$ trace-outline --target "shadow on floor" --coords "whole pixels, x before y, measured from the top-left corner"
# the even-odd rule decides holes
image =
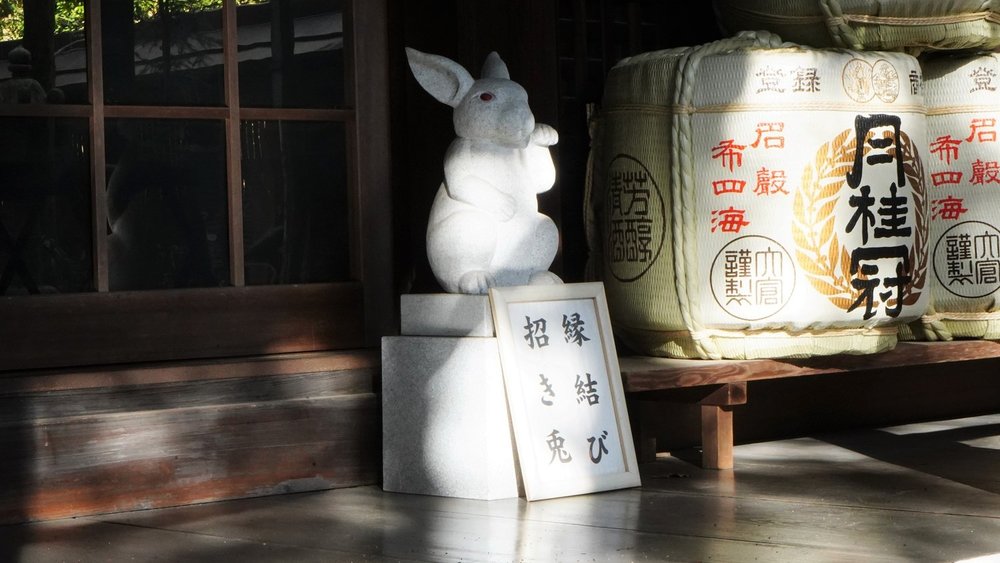
[[[924,432],[906,432],[906,426],[895,429],[865,430],[819,436],[823,441],[875,459],[946,479],[995,494],[1000,493],[1000,423],[989,423],[981,425],[947,428]]]

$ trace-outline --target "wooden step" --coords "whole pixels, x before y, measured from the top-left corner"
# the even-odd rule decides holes
[[[380,473],[379,401],[375,392],[379,359],[374,351],[284,355],[274,357],[117,367],[76,372],[13,373],[0,381],[0,477],[6,485],[0,489],[0,523],[19,522],[377,483]]]

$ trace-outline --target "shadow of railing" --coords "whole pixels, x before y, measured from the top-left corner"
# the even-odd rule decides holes
[[[1000,422],[989,422],[980,425],[968,426],[954,426],[943,423],[938,430],[909,432],[903,427],[875,430],[859,430],[846,434],[831,434],[818,437],[824,441],[878,460],[975,488],[987,493],[1000,495],[1000,475],[997,470],[1000,466]]]

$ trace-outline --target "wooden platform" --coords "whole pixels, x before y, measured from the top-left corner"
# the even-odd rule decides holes
[[[959,370],[972,363],[991,362],[996,373],[1000,373],[1000,342],[970,340],[946,342],[902,342],[889,352],[871,355],[854,355],[846,354],[787,360],[691,360],[628,355],[619,359],[625,391],[632,400],[657,400],[696,403],[701,406],[703,467],[715,469],[733,468],[733,408],[748,402],[748,383],[761,380],[877,370],[895,370],[942,364],[947,364],[946,371]],[[633,417],[633,430],[640,460],[649,461],[655,454],[656,448],[644,428],[637,423],[639,417]],[[935,391],[944,394],[948,392],[947,376],[942,372],[941,384]]]
[[[231,501],[197,506],[78,518],[21,526],[0,527],[0,560],[24,563],[75,561],[264,562],[430,561],[565,562],[699,561],[736,562],[950,562],[990,556],[995,563],[1000,557],[1000,414],[736,446],[737,471],[704,470],[686,461],[693,452],[677,452],[642,466],[643,487],[532,503],[519,499],[483,501],[384,493],[376,486]]]

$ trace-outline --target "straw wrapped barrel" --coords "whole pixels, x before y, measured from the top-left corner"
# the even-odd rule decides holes
[[[601,111],[594,120],[586,199],[590,278],[604,280],[616,335],[633,350],[649,355],[697,358],[757,358],[881,352],[897,344],[897,324],[917,320],[927,307],[927,220],[923,165],[926,137],[919,64],[908,54],[811,49],[789,44],[766,32],[748,32],[707,45],[647,53],[620,61],[609,73]]]
[[[930,207],[931,306],[922,320],[922,330],[916,330],[917,336],[932,340],[959,338],[1000,339],[1000,137],[1000,54],[983,54],[960,56],[939,56],[923,60],[925,76],[925,99],[928,110],[928,196]]]
[[[931,50],[1000,49],[1000,6],[997,2],[978,0],[713,0],[717,20],[725,32],[732,33],[743,30],[766,30],[776,33],[787,40],[816,47],[841,47],[860,50],[904,50],[913,54]]]

